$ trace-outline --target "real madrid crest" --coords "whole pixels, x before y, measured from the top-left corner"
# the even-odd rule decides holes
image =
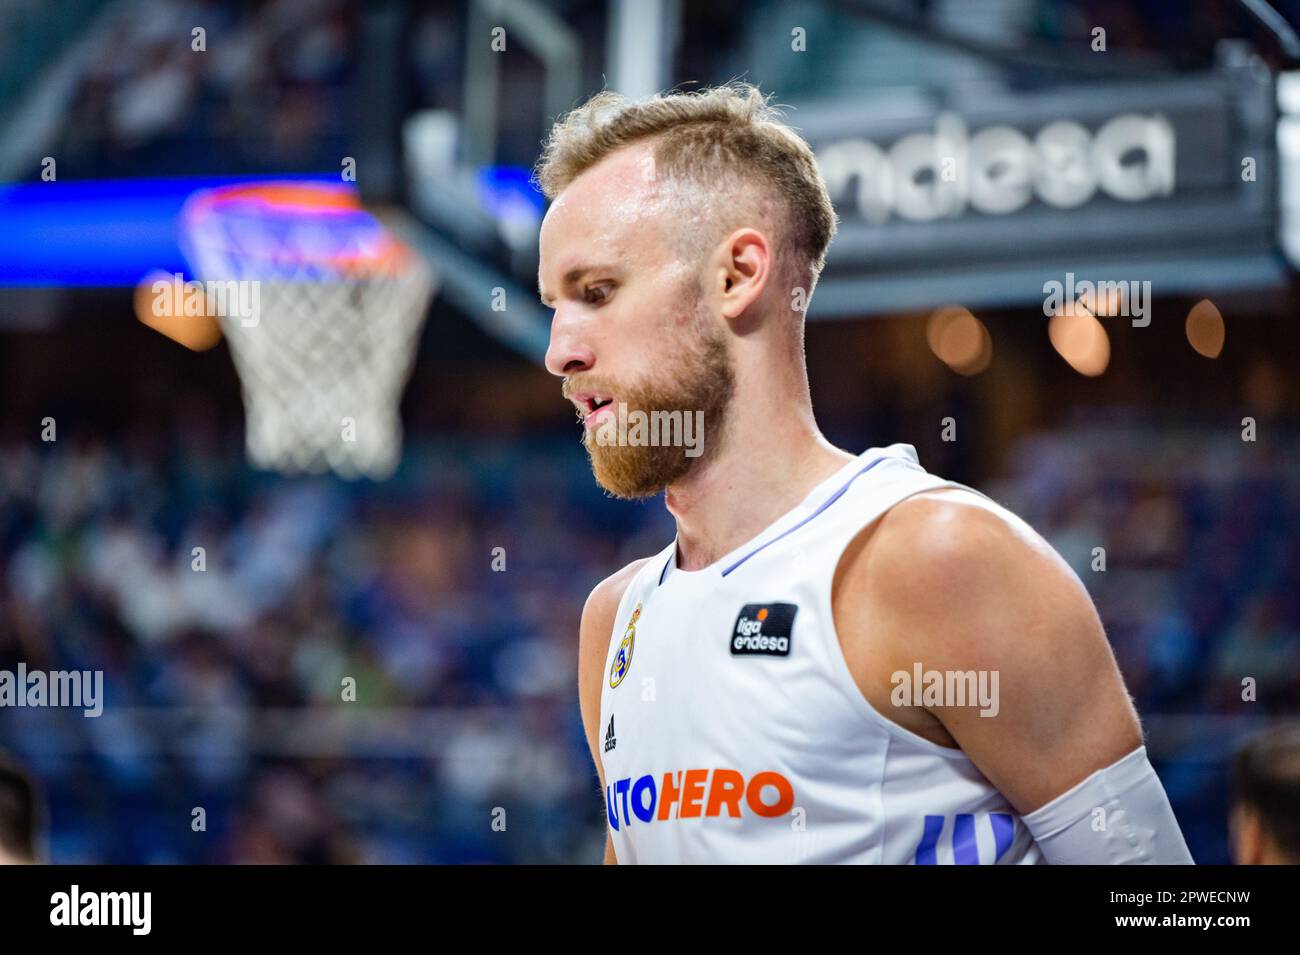
[[[621,642],[614,656],[610,671],[610,687],[615,688],[621,683],[630,668],[632,660],[635,642],[635,627],[641,611],[641,604],[638,603],[629,620]]]

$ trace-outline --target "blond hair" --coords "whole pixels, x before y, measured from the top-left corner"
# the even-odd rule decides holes
[[[635,102],[611,91],[600,92],[557,122],[550,132],[534,174],[545,196],[553,199],[577,177],[622,147],[652,140],[656,174],[704,188],[713,198],[729,186],[734,194],[721,197],[717,208],[738,209],[736,192],[755,187],[780,210],[784,236],[776,238],[778,258],[784,253],[789,264],[809,278],[809,294],[824,266],[826,251],[836,230],[836,216],[811,148],[799,135],[781,122],[781,115],[755,86],[740,82],[688,92],[671,92]]]

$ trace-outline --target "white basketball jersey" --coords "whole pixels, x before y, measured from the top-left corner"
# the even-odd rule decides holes
[[[676,568],[676,542],[642,566],[621,599],[607,656],[600,705],[601,746],[608,827],[619,863],[840,863],[999,864],[1043,862],[1042,854],[1016,812],[960,750],[940,746],[896,724],[873,708],[851,677],[832,620],[831,587],[841,553],[859,532],[903,499],[938,487],[970,488],[933,476],[920,467],[912,445],[870,449],[813,490],[802,503],[749,542],[703,570],[688,572]]]

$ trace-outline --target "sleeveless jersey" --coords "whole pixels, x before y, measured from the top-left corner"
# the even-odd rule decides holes
[[[1041,863],[1043,855],[1013,808],[960,750],[938,745],[898,725],[872,707],[851,677],[832,619],[831,586],[842,552],[858,533],[900,501],[917,493],[947,487],[971,489],[925,472],[909,444],[870,449],[813,490],[804,501],[752,540],[706,568],[690,573],[676,568],[676,541],[642,566],[621,598],[607,655],[600,702],[600,745],[608,826],[618,863],[847,863],[988,864]]]

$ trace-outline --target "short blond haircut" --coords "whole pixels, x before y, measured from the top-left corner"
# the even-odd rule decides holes
[[[618,150],[635,143],[652,141],[656,174],[697,186],[713,197],[730,190],[718,207],[732,210],[743,207],[736,193],[756,186],[763,198],[775,202],[785,234],[775,238],[777,256],[808,278],[810,294],[824,266],[827,248],[836,230],[836,215],[810,146],[783,122],[780,113],[754,85],[739,82],[687,92],[670,92],[635,102],[611,91],[600,92],[562,118],[552,128],[534,174],[545,196],[553,199],[578,176]]]

